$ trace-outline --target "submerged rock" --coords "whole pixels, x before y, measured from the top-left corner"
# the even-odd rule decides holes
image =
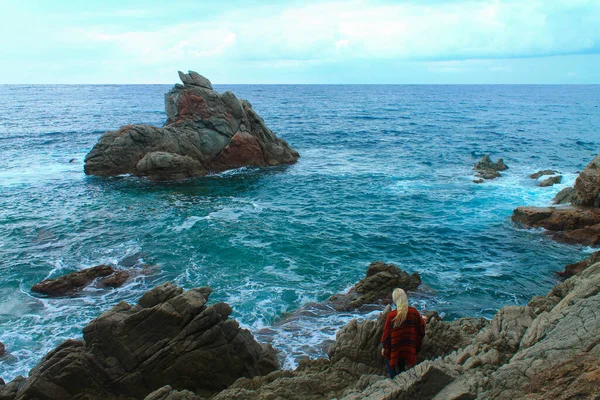
[[[494,179],[502,175],[498,172],[508,169],[508,166],[505,165],[502,158],[499,158],[497,162],[492,162],[489,154],[486,154],[477,162],[473,169],[477,171],[477,176],[482,179],[489,180]],[[482,183],[478,181],[474,183],[476,183]]]
[[[558,171],[554,170],[546,169],[548,170],[541,170],[537,172],[530,175],[530,178],[533,179],[537,179],[541,177],[542,176],[549,175],[553,175],[558,173]]]
[[[122,301],[83,328],[83,341],[68,340],[51,352],[31,371],[25,384],[16,394],[15,400],[36,399],[68,399],[75,398],[119,400],[143,398],[163,386],[169,385],[178,390],[189,390],[206,397],[225,388],[242,376],[251,377],[268,373],[280,367],[273,347],[261,345],[255,341],[249,331],[240,328],[237,322],[228,318],[232,311],[226,303],[205,306],[212,289],[205,287],[186,291],[167,282],[144,294],[134,307]],[[173,397],[169,399],[190,397]]]
[[[346,311],[356,309],[366,304],[391,304],[392,300],[391,296],[392,292],[395,288],[401,288],[405,290],[415,290],[422,283],[418,273],[409,274],[393,264],[386,264],[383,262],[372,262],[367,269],[366,277],[362,279],[345,294],[338,294],[330,297],[326,302],[339,311]]]
[[[220,94],[214,91],[209,80],[193,71],[187,74],[178,72],[184,85],[176,84],[165,96],[165,106],[168,119],[163,128],[146,125],[127,125],[116,131],[106,132],[86,157],[84,169],[86,174],[106,177],[125,174],[148,177],[155,180],[172,180],[189,178],[246,166],[260,167],[295,163],[299,157],[298,153],[289,146],[285,140],[279,138],[265,125],[264,121],[253,109],[248,101],[238,99],[230,91]]]
[[[66,275],[53,279],[45,280],[32,286],[31,290],[34,292],[44,294],[51,297],[71,295],[89,285],[98,278],[105,277],[115,273],[115,271],[111,265],[99,265],[97,266],[70,273]]]

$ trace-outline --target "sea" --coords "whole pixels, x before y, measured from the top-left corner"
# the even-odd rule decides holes
[[[569,186],[600,149],[600,86],[420,85],[214,85],[218,92],[229,90],[250,102],[269,127],[302,155],[296,165],[267,168],[243,168],[201,178],[163,184],[129,176],[101,178],[84,175],[84,158],[105,131],[136,123],[162,126],[165,122],[164,95],[172,85],[0,85],[0,339],[8,353],[0,359],[0,377],[7,381],[27,373],[46,353],[68,338],[82,339],[81,327],[122,300],[135,304],[143,292],[169,280],[185,288],[212,286],[210,303],[227,302],[234,308],[232,316],[263,342],[271,343],[278,351],[284,368],[294,368],[301,358],[325,356],[337,330],[353,318],[375,318],[383,307],[370,307],[352,312],[334,312],[321,304],[331,295],[344,292],[361,279],[372,261],[385,261],[422,277],[422,288],[408,296],[417,309],[437,310],[447,321],[462,317],[492,318],[503,305],[525,305],[533,295],[545,295],[558,280],[555,274],[563,265],[581,260],[594,249],[554,242],[540,230],[524,230],[511,222],[512,210],[518,206],[546,206],[558,191]],[[102,263],[142,272],[122,288],[89,288],[70,298],[46,298],[30,291],[36,282]],[[475,184],[473,165],[486,153],[510,166],[498,179]],[[541,169],[555,169],[564,177],[561,184],[542,188],[529,175]]]

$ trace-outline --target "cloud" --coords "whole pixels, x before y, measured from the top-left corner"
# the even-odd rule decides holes
[[[389,4],[365,1],[312,3],[304,6],[292,5],[275,9],[264,7],[231,10],[198,22],[176,23],[153,30],[116,32],[102,27],[82,28],[65,32],[72,38],[112,45],[127,57],[136,57],[146,63],[159,63],[166,58],[192,61],[197,58],[209,58],[234,61],[303,60],[339,61],[366,60],[448,60],[533,57],[566,54],[600,53],[600,2],[580,0],[537,1],[490,0],[482,1],[423,2],[418,1]]]

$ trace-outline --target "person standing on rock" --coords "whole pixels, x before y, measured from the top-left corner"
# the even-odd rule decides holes
[[[396,310],[391,311],[387,316],[381,341],[383,347],[382,354],[386,361],[388,371],[392,379],[398,374],[409,368],[413,367],[416,363],[416,354],[420,350],[425,331],[426,318],[421,317],[420,313],[413,307],[408,306],[408,300],[404,289],[396,288],[392,294],[393,301],[396,306]]]

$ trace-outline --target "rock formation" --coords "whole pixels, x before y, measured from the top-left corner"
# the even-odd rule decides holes
[[[546,296],[536,296],[525,306],[507,306],[500,310],[491,322],[471,317],[450,322],[433,319],[427,328],[419,364],[391,380],[386,377],[379,343],[388,307],[376,320],[359,322],[353,320],[339,331],[327,359],[303,360],[295,371],[279,370],[272,351],[266,351],[233,321],[225,319],[232,310],[224,303],[205,307],[210,288],[195,289],[185,292],[173,285],[165,284],[146,293],[134,308],[122,302],[84,328],[84,342],[68,341],[49,354],[32,370],[28,379],[18,378],[0,388],[0,400],[37,398],[41,400],[78,398],[127,400],[147,396],[145,400],[165,400],[238,399],[431,399],[435,400],[482,399],[597,399],[600,365],[600,291],[600,263],[596,254],[584,262],[586,266],[569,279],[556,285]]]
[[[546,187],[553,186],[554,184],[558,184],[562,181],[562,177],[561,175],[557,175],[545,179],[540,182],[539,181],[539,186],[542,187]]]
[[[477,162],[473,169],[477,171],[477,175],[480,179],[477,179],[472,182],[478,183],[482,183],[484,181],[482,179],[489,180],[494,179],[502,175],[498,172],[508,169],[508,166],[505,165],[502,158],[499,158],[496,163],[492,162],[489,154],[486,154]]]
[[[532,179],[537,179],[543,176],[548,175],[554,175],[558,173],[558,171],[554,170],[540,170],[535,173],[531,174],[530,177]]]
[[[248,330],[241,329],[236,321],[227,318],[233,310],[225,303],[205,306],[211,289],[205,287],[186,291],[167,282],[144,294],[135,306],[122,302],[89,323],[83,330],[83,341],[68,340],[47,355],[30,373],[29,377],[12,398],[20,400],[37,398],[41,400],[81,398],[92,399],[139,399],[168,384],[178,390],[189,390],[205,397],[223,389],[240,377],[251,377],[268,373],[280,367],[273,347],[257,344]],[[0,393],[0,398],[6,393],[4,388]]]
[[[335,295],[328,299],[326,302],[339,311],[346,311],[356,309],[366,304],[392,304],[392,291],[396,288],[401,288],[408,291],[417,289],[421,282],[418,272],[410,275],[393,264],[386,264],[383,262],[372,262],[367,270],[366,277],[362,279],[350,289],[348,293]]]
[[[188,74],[178,72],[183,84],[176,84],[165,96],[165,106],[168,119],[162,128],[145,125],[127,125],[115,131],[106,132],[86,157],[84,169],[86,174],[106,177],[125,174],[147,177],[154,180],[184,179],[246,166],[260,167],[295,163],[300,155],[289,146],[285,140],[277,138],[247,100],[240,100],[230,91],[220,94],[213,90],[210,81],[193,71]]]
[[[541,227],[547,230],[555,239],[568,243],[596,246],[600,245],[600,171],[600,156],[596,156],[580,174],[576,180],[575,187],[571,189],[567,188],[558,193],[552,201],[556,204],[562,204],[570,201],[572,206],[548,207],[519,207],[513,211],[512,220],[517,223],[526,227]]]
[[[51,297],[68,296],[73,295],[94,282],[96,287],[119,287],[132,277],[132,272],[123,270],[117,270],[109,265],[100,265],[71,273],[54,279],[48,279],[34,285],[31,289],[34,292],[46,295]]]

